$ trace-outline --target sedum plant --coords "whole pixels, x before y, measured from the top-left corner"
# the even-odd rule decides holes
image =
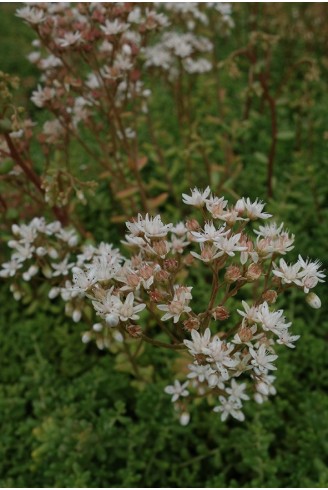
[[[297,263],[289,264],[284,257],[294,246],[294,235],[283,229],[283,225],[268,220],[273,216],[264,211],[264,202],[241,198],[231,206],[224,197],[217,197],[208,186],[204,191],[194,188],[190,195],[182,194],[183,202],[194,209],[194,215],[184,222],[165,224],[160,216],[140,215],[126,223],[127,233],[121,244],[130,252],[126,255],[109,244],[77,246],[78,238],[74,230],[65,230],[58,221],[47,225],[43,218],[35,218],[29,225],[13,226],[14,239],[8,244],[14,250],[10,261],[2,265],[0,276],[13,279],[11,286],[15,299],[20,299],[24,292],[24,287],[41,271],[50,285],[48,292],[50,300],[60,295],[66,303],[66,311],[76,323],[82,319],[90,324],[90,330],[84,332],[82,339],[85,343],[95,340],[99,348],[126,355],[125,362],[131,363],[133,375],[141,381],[147,381],[144,371],[139,365],[144,344],[173,351],[181,357],[176,369],[177,379],[164,389],[171,397],[183,426],[189,422],[188,405],[197,398],[207,398],[214,411],[219,412],[223,421],[230,416],[240,421],[244,420],[243,405],[252,395],[257,403],[262,403],[275,392],[274,383],[279,344],[293,349],[300,336],[291,332],[291,324],[285,316],[283,310],[275,306],[281,295],[291,288],[302,290],[309,305],[316,309],[321,306],[320,298],[311,290],[325,278],[320,262],[298,257]]]

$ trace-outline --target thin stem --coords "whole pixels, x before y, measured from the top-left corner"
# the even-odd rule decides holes
[[[173,350],[183,350],[187,348],[183,343],[179,344],[170,344],[160,341],[158,341],[149,337],[144,334],[142,334],[142,339],[146,342],[158,347],[162,347],[167,348]]]

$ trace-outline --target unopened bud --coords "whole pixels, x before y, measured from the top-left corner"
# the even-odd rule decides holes
[[[29,267],[28,272],[28,273],[31,277],[37,274],[39,270],[39,268],[35,265],[33,265]]]
[[[105,319],[107,324],[111,327],[113,327],[117,326],[119,322],[119,318],[117,314],[113,313],[109,313],[111,314],[107,314]]]
[[[92,328],[95,332],[98,332],[102,331],[103,327],[104,326],[100,323],[95,323]]]
[[[236,281],[242,277],[241,270],[238,266],[234,265],[230,265],[227,269],[225,274],[224,279],[226,282],[231,283]]]
[[[17,224],[13,224],[12,227],[12,231],[14,235],[20,235],[20,228]]]
[[[36,252],[37,255],[41,257],[42,256],[43,256],[47,254],[47,251],[44,247],[40,246],[41,247],[37,247]]]
[[[82,338],[82,342],[85,343],[85,344],[90,342],[92,337],[90,333],[91,332],[85,332],[84,334],[83,332]]]
[[[321,302],[320,298],[314,293],[312,292],[308,294],[307,293],[305,300],[306,298],[306,301],[311,307],[315,309],[319,309],[321,306]]]
[[[190,420],[190,414],[187,412],[182,412],[180,416],[179,421],[182,426],[187,426]]]
[[[276,302],[277,296],[277,292],[273,290],[266,290],[262,295],[263,300],[270,304],[272,304]]]
[[[189,232],[190,231],[196,231],[200,230],[200,226],[199,222],[196,219],[186,220],[186,226]]]
[[[140,326],[139,325],[135,325],[131,324],[127,326],[126,329],[129,335],[134,338],[140,338],[142,335],[142,330]]]
[[[58,257],[58,253],[56,249],[52,247],[51,246],[48,250],[48,255],[53,259],[57,259]]]
[[[200,326],[200,322],[198,318],[196,317],[189,317],[188,319],[183,322],[184,327],[187,331],[198,330]]]
[[[255,281],[260,278],[260,277],[262,273],[262,269],[260,265],[253,263],[248,267],[248,269],[245,275],[248,281]]]
[[[30,281],[31,277],[28,272],[24,272],[22,275],[23,280],[27,282]]]
[[[48,294],[48,298],[50,299],[54,299],[55,298],[59,295],[60,291],[60,288],[56,287],[52,287],[54,288],[51,288]]]
[[[73,311],[72,318],[75,323],[79,322],[82,316],[82,314],[80,310],[76,309]]]
[[[20,291],[14,291],[13,294],[14,299],[17,301],[19,301],[22,297],[22,293],[21,295]]]
[[[215,320],[219,320],[223,321],[229,318],[230,315],[229,312],[226,307],[222,306],[218,306],[213,310],[212,315]]]

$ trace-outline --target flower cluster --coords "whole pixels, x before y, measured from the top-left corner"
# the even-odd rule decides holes
[[[31,96],[32,103],[43,112],[42,123],[25,119],[19,110],[11,122],[12,103],[2,112],[8,132],[0,142],[0,162],[10,159],[16,168],[5,176],[9,186],[19,180],[21,186],[32,185],[42,199],[65,225],[70,221],[70,210],[65,209],[73,199],[85,204],[88,196],[87,189],[96,183],[80,181],[80,170],[90,170],[89,174],[98,175],[107,180],[116,207],[122,209],[123,220],[141,210],[152,212],[158,205],[150,198],[162,185],[162,199],[175,192],[172,177],[167,174],[165,190],[161,181],[154,190],[140,173],[148,159],[144,155],[138,132],[144,125],[151,134],[151,144],[163,167],[165,146],[159,141],[151,107],[152,94],[160,78],[170,96],[182,102],[176,105],[179,125],[187,115],[184,88],[194,78],[213,69],[213,39],[220,31],[224,35],[233,27],[230,4],[192,3],[158,3],[136,4],[124,2],[100,3],[90,2],[73,4],[52,2],[46,3],[39,2],[18,7],[16,15],[27,23],[36,33],[28,59],[39,69],[40,79]],[[43,156],[42,174],[32,165],[36,142],[39,146],[39,151]],[[73,165],[71,147],[80,149],[88,163]],[[27,200],[30,193],[25,192],[15,198]],[[59,217],[58,208],[62,208],[63,220]],[[179,94],[175,88],[179,79]],[[39,215],[40,211],[35,211],[31,216]]]
[[[133,220],[126,223],[127,231],[123,244],[130,252],[129,258],[124,256],[110,244],[102,243],[97,247],[88,245],[76,250],[77,238],[74,232],[65,230],[56,222],[47,225],[43,219],[34,219],[29,225],[13,226],[14,239],[8,243],[14,250],[11,261],[4,264],[0,273],[1,277],[14,277],[17,284],[17,274],[27,282],[40,270],[53,283],[48,296],[53,299],[58,293],[67,302],[66,311],[78,322],[91,301],[97,320],[92,320],[92,328],[83,335],[84,343],[94,339],[100,348],[108,347],[108,339],[115,328],[123,342],[125,337],[176,351],[187,350],[193,362],[188,365],[187,381],[182,384],[177,380],[166,388],[185,424],[187,419],[187,403],[197,396],[218,395],[219,404],[213,408],[224,420],[230,415],[240,421],[244,420],[243,403],[249,399],[252,391],[256,402],[261,403],[276,391],[273,385],[279,344],[293,349],[300,335],[291,334],[291,323],[286,319],[283,310],[273,307],[280,295],[287,289],[294,287],[306,293],[307,302],[314,308],[320,307],[320,299],[311,290],[325,278],[320,262],[298,257],[297,263],[288,265],[282,257],[293,248],[294,236],[272,221],[256,226],[256,220],[268,220],[272,216],[264,211],[264,203],[243,198],[231,206],[224,198],[213,195],[209,187],[203,191],[194,188],[189,195],[183,193],[183,201],[200,215],[176,224],[163,222],[161,216],[139,215]],[[190,270],[201,273],[209,284],[205,302],[199,300],[198,284],[191,282]],[[248,284],[252,284],[253,295],[246,300],[238,300],[238,292],[245,286],[244,299],[249,293]],[[159,328],[169,337],[167,342],[158,339]],[[57,239],[57,246],[46,244]],[[18,300],[18,285],[13,293]],[[51,265],[45,261],[46,256],[51,258]],[[75,247],[74,257],[71,249]]]

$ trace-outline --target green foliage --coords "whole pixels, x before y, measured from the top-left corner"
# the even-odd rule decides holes
[[[327,485],[328,387],[326,346],[328,322],[321,313],[314,316],[296,301],[294,315],[299,319],[303,311],[304,319],[295,320],[294,331],[302,335],[295,351],[282,349],[278,365],[277,396],[261,407],[252,402],[246,406],[246,423],[233,422],[223,423],[204,401],[193,408],[190,425],[182,427],[173,413],[170,401],[163,391],[164,383],[159,380],[140,391],[131,385],[132,376],[114,370],[114,357],[80,341],[83,325],[75,326],[53,307],[52,311],[40,306],[37,313],[22,315],[7,294],[2,293],[2,310],[0,400],[1,417],[0,486],[101,487],[153,486],[188,487],[248,487],[292,486],[321,487]],[[172,374],[160,351],[151,350],[162,378],[168,379]]]

